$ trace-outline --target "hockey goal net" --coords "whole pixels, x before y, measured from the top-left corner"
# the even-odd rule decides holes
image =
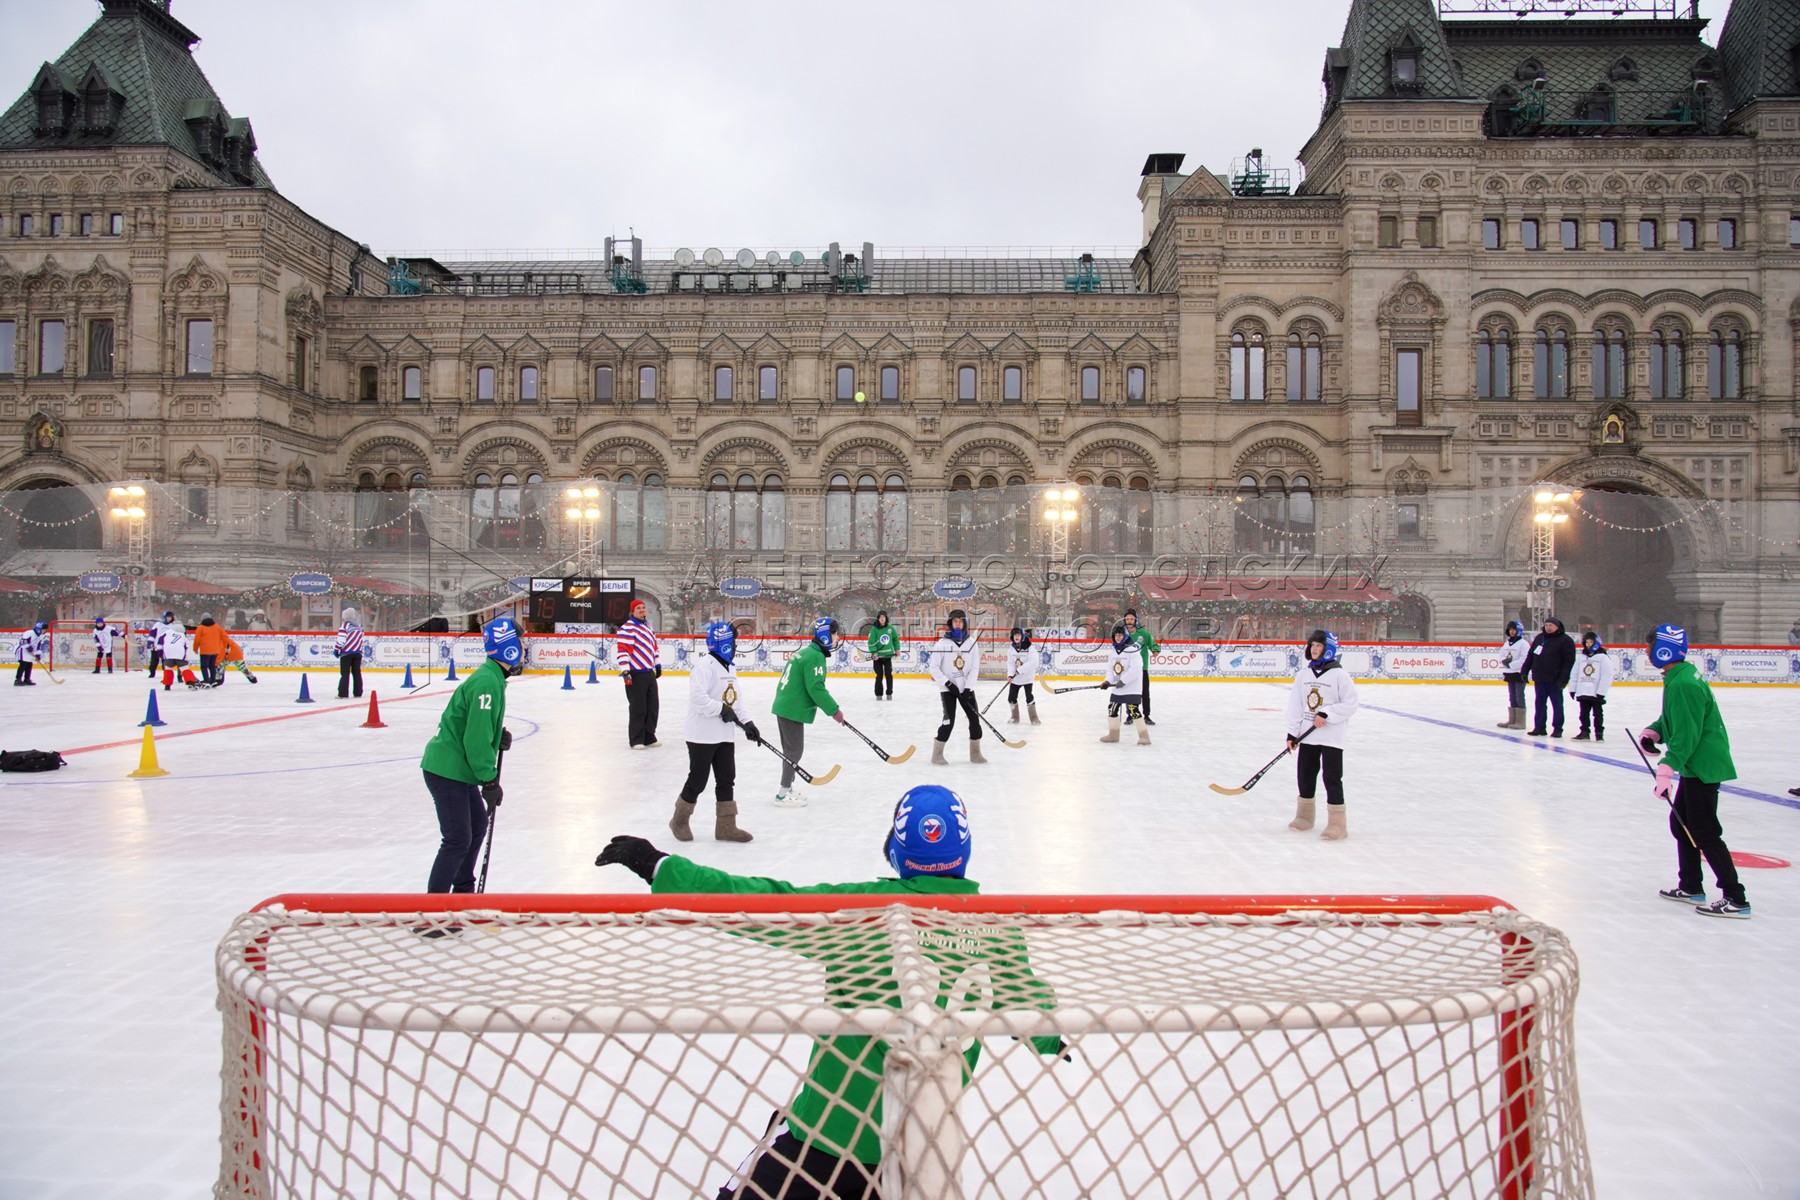
[[[1592,1197],[1593,1191],[1576,1087],[1573,1033],[1577,964],[1565,935],[1485,897],[1369,898],[730,896],[288,896],[238,918],[216,954],[224,1048],[220,1197],[689,1197],[782,1195],[745,1182],[792,1159],[807,1178],[866,1161],[884,1199],[1119,1197]],[[839,1155],[791,1151],[783,1133]]]
[[[58,620],[50,624],[50,666],[56,670],[72,674],[84,668],[91,671],[94,666],[96,644],[93,636],[95,628],[92,621]],[[131,632],[129,624],[124,619],[109,619],[108,624],[112,631],[113,662],[115,671],[129,671],[134,662],[141,662],[141,656],[137,654],[139,635]]]

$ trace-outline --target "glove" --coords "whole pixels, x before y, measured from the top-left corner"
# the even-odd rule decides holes
[[[1646,729],[1639,738],[1639,744],[1646,753],[1658,753],[1660,740],[1653,731]]]
[[[1652,789],[1653,793],[1667,801],[1671,799],[1672,793],[1678,781],[1678,777],[1671,767],[1666,764],[1661,764],[1656,768],[1655,782]]]
[[[742,723],[742,727],[746,736],[752,743],[761,744],[762,740],[761,736],[754,722],[750,722]]]
[[[498,808],[503,800],[503,789],[497,778],[481,785],[481,795],[490,810]]]
[[[513,741],[511,731],[503,729],[500,734],[498,745],[499,749],[504,752],[511,749]]]
[[[626,686],[630,687],[631,681],[631,672],[628,670],[622,670],[620,675]]]
[[[943,689],[945,693],[953,697],[957,696],[960,691],[959,687],[954,683],[950,682],[946,682]]]
[[[841,725],[847,723],[841,709],[832,715],[835,722]]]
[[[663,669],[660,663],[654,667],[654,676],[659,679],[663,673]]]
[[[625,866],[636,874],[647,884],[653,884],[657,863],[668,855],[658,850],[647,839],[626,835],[616,835],[595,859],[595,866],[602,866],[616,864]]]
[[[1113,688],[1117,685],[1108,679],[1107,681],[1103,681],[1098,685],[1100,689],[1104,690]]]
[[[1292,735],[1287,735],[1286,740],[1287,751],[1291,752],[1296,748],[1299,743],[1297,738]]]

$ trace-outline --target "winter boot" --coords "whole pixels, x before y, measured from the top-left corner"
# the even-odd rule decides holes
[[[1035,702],[1027,704],[1027,712],[1030,725],[1041,725]]]
[[[678,798],[675,803],[674,814],[669,823],[672,833],[679,842],[688,842],[694,840],[690,825],[690,819],[695,810],[696,803]]]
[[[1151,745],[1151,739],[1148,726],[1150,721],[1146,718],[1137,725],[1137,744],[1142,745]]]
[[[1327,805],[1328,817],[1327,827],[1322,834],[1322,840],[1341,840],[1347,837],[1346,816],[1346,805]]]
[[[934,739],[932,748],[931,761],[934,765],[947,765],[947,760],[944,754],[944,749],[946,745],[944,741]]]
[[[978,763],[985,764],[987,761],[981,752],[981,743],[980,739],[971,739],[969,743],[969,761],[973,763]]]
[[[736,802],[722,803],[717,806],[714,837],[716,841],[746,843],[754,840],[750,833],[737,827],[736,818],[738,807]]]
[[[1104,743],[1115,743],[1120,740],[1121,718],[1117,715],[1113,715],[1108,718],[1109,724],[1108,733],[1102,736],[1099,740]]]
[[[1008,724],[1016,725],[1020,723],[1020,710],[1017,702],[1010,704],[1010,715]]]
[[[1307,831],[1314,827],[1316,813],[1315,798],[1309,797],[1297,797],[1296,817],[1289,825],[1290,829],[1298,831]]]
[[[1514,729],[1523,727],[1523,709],[1508,707],[1508,718],[1503,723],[1497,723],[1496,728],[1503,729]]]

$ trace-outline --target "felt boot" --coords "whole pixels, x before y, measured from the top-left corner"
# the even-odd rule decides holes
[[[1508,718],[1501,723],[1497,723],[1496,728],[1503,729],[1510,729],[1517,728],[1521,713],[1519,709],[1508,707]]]
[[[1027,711],[1030,725],[1041,725],[1035,702],[1027,704]]]
[[[717,808],[714,837],[718,841],[746,843],[754,840],[751,834],[738,828],[736,822],[738,807],[735,802],[718,804]]]
[[[1328,815],[1327,827],[1321,836],[1323,840],[1341,840],[1347,837],[1346,816],[1346,805],[1327,805]]]
[[[981,763],[985,764],[987,761],[981,751],[981,743],[980,739],[971,739],[969,743],[969,761],[973,763]]]
[[[673,815],[669,823],[672,833],[678,841],[687,842],[694,840],[690,825],[690,819],[695,810],[695,803],[677,798]]]
[[[1016,725],[1020,723],[1020,710],[1017,702],[1010,704],[1010,711],[1009,724]]]
[[[1137,725],[1137,744],[1142,745],[1147,745],[1151,744],[1151,739],[1148,726],[1149,722],[1147,718]]]
[[[947,765],[947,760],[944,754],[944,750],[946,743],[944,741],[934,740],[932,749],[931,762],[935,765]]]
[[[1109,716],[1109,724],[1108,733],[1102,736],[1099,740],[1104,743],[1117,743],[1120,739],[1121,719],[1118,715]]]
[[[1296,817],[1289,825],[1290,830],[1306,831],[1314,827],[1316,813],[1315,798],[1311,797],[1297,797]]]

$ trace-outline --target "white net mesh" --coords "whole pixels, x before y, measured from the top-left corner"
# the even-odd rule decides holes
[[[1575,1083],[1573,1010],[1577,963],[1562,933],[1504,909],[1463,915],[1298,911],[1256,916],[1228,912],[1025,913],[890,905],[830,911],[330,912],[274,907],[239,918],[218,950],[220,1005],[224,1018],[223,1154],[217,1197],[778,1197],[790,1172],[816,1184],[831,1170],[878,1181],[880,1197],[1587,1197],[1593,1195]],[[862,1195],[843,1173],[827,1194]],[[731,897],[737,903],[801,901],[800,897]]]

